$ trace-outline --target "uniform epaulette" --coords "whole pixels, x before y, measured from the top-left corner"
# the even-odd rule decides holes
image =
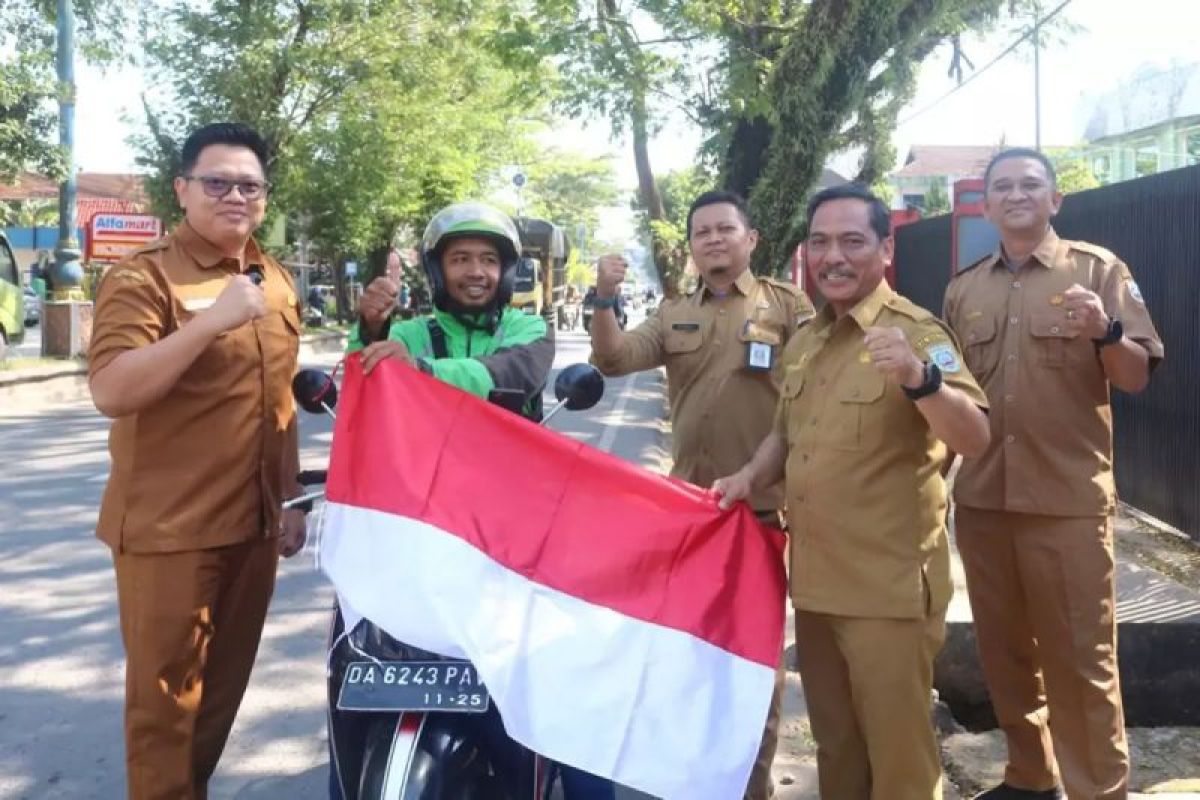
[[[160,251],[166,249],[168,245],[168,237],[162,237],[133,250],[127,255],[131,256]]]
[[[795,297],[801,296],[801,289],[795,284],[791,282],[768,276],[760,276],[760,279],[771,285],[772,287],[777,288]]]
[[[1078,250],[1087,254],[1099,257],[1103,262],[1110,262],[1118,260],[1117,256],[1110,250],[1101,246],[1089,242],[1081,241],[1068,240],[1064,242],[1069,249]]]
[[[896,294],[886,301],[885,306],[894,311],[910,318],[916,321],[924,321],[935,317],[936,316],[927,309],[918,305],[902,295]]]

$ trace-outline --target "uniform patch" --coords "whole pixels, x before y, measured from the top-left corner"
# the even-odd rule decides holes
[[[296,297],[290,290],[287,294],[286,305],[291,306],[296,305]]]
[[[858,359],[860,363],[867,364],[871,362],[871,357],[869,352],[865,350],[860,352]]]
[[[145,283],[146,279],[145,275],[137,271],[129,269],[121,269],[114,273],[112,277],[116,280],[124,280],[137,283]]]
[[[1144,304],[1144,300],[1139,287],[1134,280],[1130,279],[1128,282],[1128,289],[1131,296],[1140,303]]]
[[[1049,304],[1053,306],[1060,306],[1064,303],[1065,297],[1061,294],[1053,294],[1049,299]]]
[[[982,311],[972,311],[967,313],[966,318],[969,321],[980,318],[984,315]]]
[[[183,300],[183,306],[186,311],[197,311],[207,309],[215,303],[216,297],[211,298],[195,298]]]
[[[944,373],[957,373],[961,368],[961,364],[953,346],[947,342],[943,342],[925,348],[931,362],[936,365]]]

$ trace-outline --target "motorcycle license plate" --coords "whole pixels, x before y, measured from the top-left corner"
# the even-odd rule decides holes
[[[488,708],[490,697],[471,663],[464,661],[375,662],[351,662],[345,671],[338,700],[338,709],[349,711],[444,711],[470,713],[484,713]]]

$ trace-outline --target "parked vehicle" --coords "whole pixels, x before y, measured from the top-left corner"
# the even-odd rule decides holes
[[[24,309],[26,302],[25,295],[22,290],[20,278],[15,257],[6,236],[0,231],[0,359],[7,357],[7,349],[10,344],[20,344],[24,338],[26,319],[26,313]]]

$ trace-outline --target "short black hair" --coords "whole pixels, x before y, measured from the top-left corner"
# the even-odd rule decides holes
[[[882,200],[863,185],[854,183],[847,183],[829,187],[820,191],[812,197],[808,204],[806,213],[807,225],[810,231],[815,213],[820,206],[831,201],[843,199],[855,199],[866,203],[868,207],[870,225],[881,241],[891,235],[891,219],[889,210]]]
[[[723,204],[729,204],[734,206],[743,222],[748,229],[753,229],[748,205],[745,199],[738,193],[726,190],[711,190],[703,193],[694,200],[688,210],[686,221],[686,234],[689,241],[691,236],[693,215],[700,208],[712,205]]]
[[[1057,178],[1055,169],[1049,158],[1038,150],[1030,148],[1011,148],[1000,151],[992,157],[985,170],[984,177],[985,194],[990,184],[990,175],[997,164],[1005,160],[1017,158],[1028,158],[1038,161],[1044,167],[1052,189],[1057,186]]]
[[[205,125],[193,131],[184,142],[181,152],[181,175],[187,176],[194,168],[203,149],[212,145],[227,145],[244,147],[252,151],[257,158],[266,177],[270,158],[269,148],[266,142],[258,132],[244,123],[221,122]]]

